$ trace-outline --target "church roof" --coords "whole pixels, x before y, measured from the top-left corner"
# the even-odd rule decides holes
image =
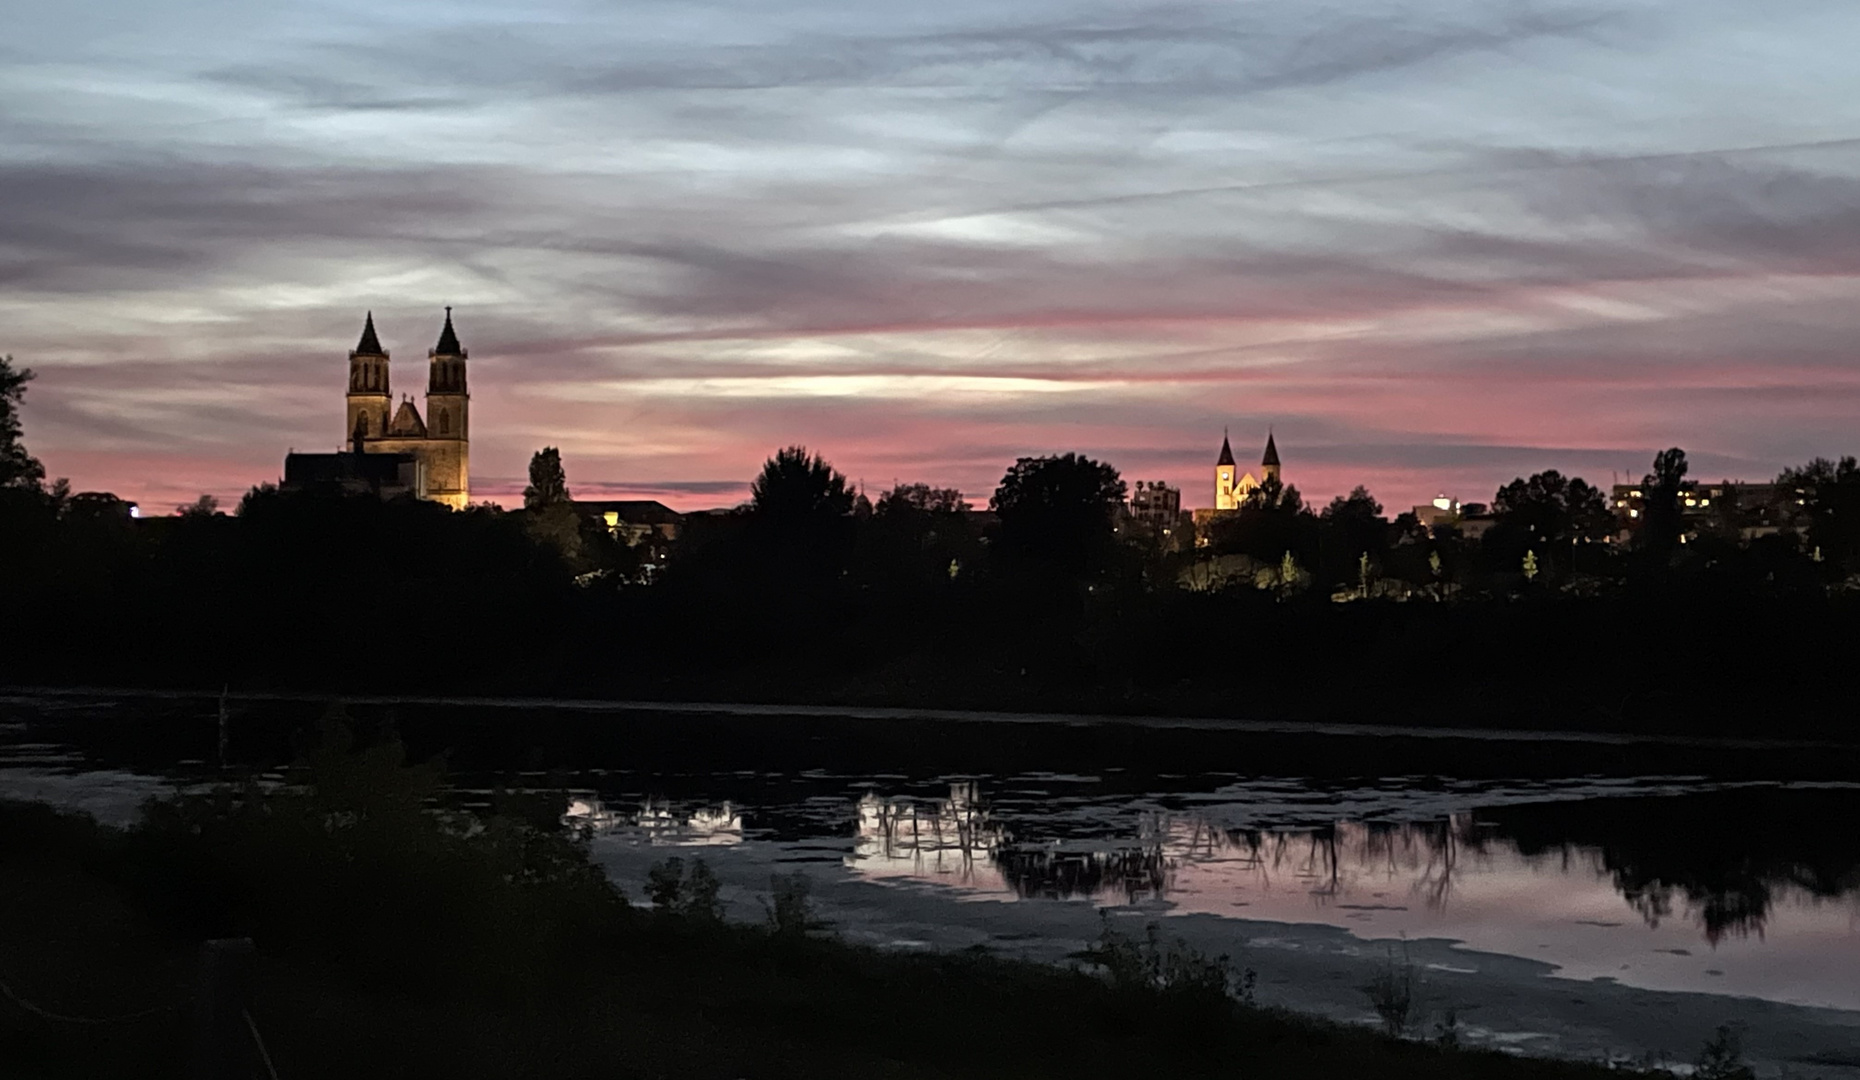
[[[678,524],[683,522],[685,516],[654,500],[570,500],[574,510],[593,515],[611,512],[617,514],[620,520],[632,525]]]
[[[1280,460],[1273,436],[1270,431],[1261,465],[1268,466],[1280,466]]]
[[[386,355],[380,345],[372,319],[371,310],[367,315],[362,333],[354,352],[359,355],[377,356]]]
[[[453,327],[451,317],[451,308],[447,306],[445,323],[438,341],[433,350],[433,355],[446,356],[463,356],[463,351]]]
[[[425,437],[428,431],[412,401],[403,399],[390,424],[386,435],[392,437]]]
[[[1232,466],[1236,464],[1227,435],[1224,434],[1223,441],[1219,457],[1217,460],[1217,466]]]

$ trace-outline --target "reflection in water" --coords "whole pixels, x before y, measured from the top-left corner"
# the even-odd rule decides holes
[[[1594,858],[1635,911],[1652,927],[1673,916],[1676,908],[1699,923],[1707,940],[1715,945],[1724,938],[1761,935],[1771,912],[1786,898],[1818,900],[1860,895],[1860,839],[1853,827],[1854,792],[1840,788],[1799,789],[1755,788],[1704,793],[1684,799],[1601,799],[1501,809],[1484,815],[1525,854],[1582,852]]]
[[[687,814],[676,813],[666,802],[648,799],[631,812],[618,811],[607,805],[596,795],[584,793],[571,796],[562,821],[565,826],[588,837],[632,832],[650,843],[689,846],[735,845],[743,841],[743,823],[741,813],[728,801],[715,806],[703,806]]]
[[[1022,839],[972,782],[953,783],[942,798],[887,797],[868,791],[854,806],[852,846],[844,864],[868,879],[953,884],[972,896],[1126,904],[1157,900],[1201,909],[1251,907],[1257,916],[1385,925],[1374,913],[1396,913],[1416,933],[1438,926],[1450,907],[1465,906],[1457,917],[1528,919],[1550,896],[1603,887],[1651,929],[1682,919],[1715,947],[1726,938],[1761,937],[1778,906],[1851,898],[1860,906],[1860,857],[1854,838],[1837,827],[1855,798],[1852,791],[1740,790],[1667,798],[1608,798],[1514,805],[1411,822],[1341,820],[1301,828],[1227,828],[1210,819],[1216,812],[1132,811],[1126,841],[1084,839],[1077,834],[1037,841]],[[730,801],[694,805],[651,798],[619,810],[591,793],[572,797],[564,822],[586,834],[626,834],[649,844],[734,845],[744,840],[743,813]],[[1059,808],[1015,801],[1013,819],[1048,835]],[[833,831],[844,810],[830,811],[800,829],[810,837]],[[762,827],[793,809],[769,806]],[[1605,906],[1575,919],[1608,921]],[[1476,895],[1459,899],[1471,882]]]
[[[991,877],[1007,832],[992,821],[974,783],[953,783],[948,798],[932,800],[882,799],[868,792],[858,802],[854,849],[847,861],[879,876],[928,876],[951,879],[966,885],[978,884],[978,870]]]
[[[867,795],[859,801],[855,847],[846,862],[867,877],[935,880],[1024,899],[1082,899],[1105,903],[1180,900],[1183,892],[1220,893],[1237,907],[1297,895],[1311,908],[1360,919],[1375,911],[1446,911],[1469,876],[1480,879],[1483,904],[1494,889],[1539,890],[1571,879],[1606,882],[1651,929],[1678,915],[1695,924],[1713,946],[1726,936],[1761,935],[1775,905],[1860,895],[1860,872],[1846,849],[1806,857],[1772,834],[1730,851],[1720,847],[1730,826],[1685,841],[1654,819],[1676,800],[1633,800],[1633,807],[1580,804],[1530,805],[1415,822],[1338,821],[1307,828],[1227,829],[1194,814],[1140,813],[1134,843],[1085,846],[1069,842],[1020,843],[992,813],[974,783],[953,785],[948,799],[920,800]],[[1610,831],[1600,843],[1584,834],[1583,823]]]
[[[1219,865],[1224,881],[1266,891],[1298,890],[1319,908],[1344,903],[1359,891],[1386,892],[1391,882],[1406,881],[1408,893],[1429,908],[1447,903],[1461,859],[1481,853],[1485,844],[1470,815],[1455,815],[1443,821],[1399,824],[1338,822],[1315,828],[1274,830],[1222,830],[1197,817],[1148,814],[1141,820],[1139,844],[1105,851],[1059,851],[1005,847],[997,855],[1005,878],[1020,897],[1118,899],[1130,904],[1143,899],[1166,900],[1183,868]]]

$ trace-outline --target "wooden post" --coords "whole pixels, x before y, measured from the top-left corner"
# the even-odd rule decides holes
[[[195,1045],[190,1080],[252,1080],[255,1056],[245,1018],[252,984],[254,947],[250,938],[207,940],[202,947],[197,992]]]

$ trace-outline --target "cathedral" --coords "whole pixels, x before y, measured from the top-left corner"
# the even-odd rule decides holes
[[[357,347],[350,352],[345,437],[354,455],[398,455],[411,469],[409,489],[415,495],[462,511],[469,502],[469,400],[466,371],[467,354],[454,331],[450,306],[436,345],[427,353],[429,359],[425,417],[407,394],[395,407],[390,384],[390,354],[381,346],[369,312]]]
[[[1260,468],[1260,474],[1257,478],[1250,472],[1236,476],[1238,469],[1228,438],[1224,434],[1222,446],[1215,468],[1215,511],[1232,511],[1240,509],[1245,503],[1248,495],[1269,478],[1279,481],[1281,474],[1280,461],[1273,435],[1269,432]]]

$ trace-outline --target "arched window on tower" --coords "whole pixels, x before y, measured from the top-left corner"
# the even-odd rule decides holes
[[[442,436],[449,435],[450,431],[449,414],[448,410],[442,408],[439,410],[437,420],[437,433]]]

